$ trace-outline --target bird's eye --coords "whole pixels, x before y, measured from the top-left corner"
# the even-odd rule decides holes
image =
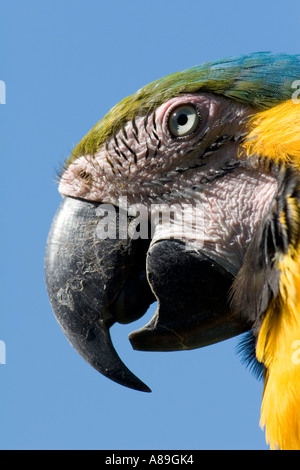
[[[182,105],[172,111],[169,117],[168,123],[171,134],[175,137],[184,137],[193,133],[197,128],[200,122],[200,117],[197,111],[194,106],[190,105]]]

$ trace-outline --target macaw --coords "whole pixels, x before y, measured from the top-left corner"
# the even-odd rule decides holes
[[[243,334],[240,346],[247,361],[264,380],[260,425],[265,428],[267,441],[272,449],[300,449],[300,106],[299,102],[300,56],[265,52],[218,60],[172,74],[147,85],[112,108],[75,147],[59,175],[59,190],[63,198],[49,232],[45,260],[46,285],[54,313],[63,331],[73,346],[96,370],[120,384],[142,391],[151,390],[123,364],[113,346],[109,329],[115,322],[130,323],[141,317],[153,302],[157,301],[156,312],[148,324],[129,335],[133,349],[153,351],[187,350],[201,347]]]

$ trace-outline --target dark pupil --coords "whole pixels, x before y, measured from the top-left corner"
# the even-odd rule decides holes
[[[186,114],[180,114],[177,119],[177,122],[179,126],[183,126],[188,122],[188,118]]]

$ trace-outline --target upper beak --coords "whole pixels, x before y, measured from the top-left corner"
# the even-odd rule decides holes
[[[143,261],[147,249],[143,244],[127,239],[98,239],[97,234],[97,222],[99,218],[96,212],[99,204],[66,197],[62,202],[53,221],[47,243],[45,262],[46,285],[54,313],[65,335],[74,347],[95,369],[116,382],[138,390],[151,391],[148,387],[129,371],[117,354],[112,344],[108,329],[117,321],[124,323],[132,321],[143,315],[154,298],[147,282]],[[137,289],[137,295],[133,295],[132,289]]]
[[[97,235],[98,214],[96,209],[101,204],[65,197],[53,221],[47,243],[45,262],[46,284],[52,308],[66,336],[77,351],[97,370],[114,381],[137,390],[150,391],[148,387],[127,369],[114,349],[108,329],[116,322],[129,323],[141,317],[153,301],[158,300],[157,311],[148,325],[130,335],[130,341],[136,350],[175,350],[196,348],[229,338],[247,330],[251,327],[230,311],[228,296],[234,277],[215,262],[200,252],[187,250],[185,244],[179,240],[162,240],[150,246],[150,241],[138,239],[120,238],[118,233],[114,239],[99,239]],[[116,209],[117,220],[120,214]]]

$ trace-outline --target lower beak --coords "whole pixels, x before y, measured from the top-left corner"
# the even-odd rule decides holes
[[[147,273],[149,282],[158,301],[158,307],[154,316],[146,326],[130,334],[129,338],[134,349],[141,350],[163,351],[186,350],[202,347],[230,338],[248,330],[249,326],[236,315],[231,312],[228,300],[228,296],[234,279],[232,275],[218,264],[199,251],[188,250],[185,244],[177,240],[163,240],[154,244],[147,253]]]

